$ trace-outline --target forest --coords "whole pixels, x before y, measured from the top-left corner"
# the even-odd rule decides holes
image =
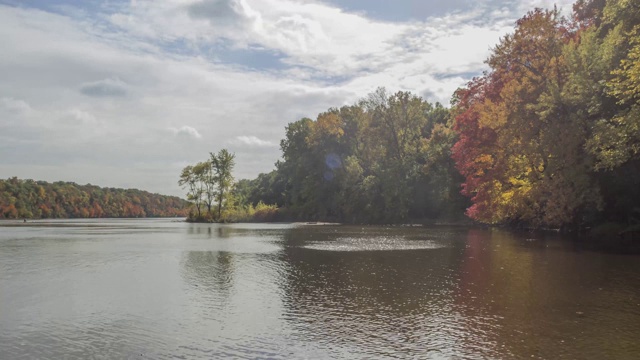
[[[440,104],[431,104],[407,92],[389,94],[381,88],[356,104],[326,111],[313,120],[304,118],[287,126],[285,139],[281,140],[282,158],[271,173],[259,175],[255,180],[237,182],[236,189],[238,199],[254,205],[261,202],[284,208],[287,216],[301,220],[346,222],[351,223],[402,223],[418,220],[440,218],[454,219],[462,217],[463,210],[468,204],[458,189],[462,178],[456,170],[450,152],[455,139],[449,110]]]
[[[135,189],[127,189],[103,188],[91,185],[80,185],[70,182],[58,182],[50,183],[42,181],[24,180],[15,177],[5,180],[0,180],[0,219],[76,218],[150,217],[185,217],[188,212],[189,203],[177,197],[159,195]]]
[[[453,93],[450,107],[430,103],[409,92],[388,93],[383,87],[353,105],[329,109],[313,119],[304,118],[289,124],[281,144],[282,157],[272,172],[235,183],[224,208],[245,209],[267,203],[277,208],[280,218],[310,221],[335,221],[351,223],[394,223],[423,222],[429,219],[456,221],[466,216],[476,222],[524,227],[578,230],[604,224],[614,224],[621,228],[640,225],[640,3],[632,0],[580,0],[574,4],[571,18],[563,17],[558,10],[534,9],[516,22],[514,33],[506,34],[493,49],[486,63],[490,69]]]

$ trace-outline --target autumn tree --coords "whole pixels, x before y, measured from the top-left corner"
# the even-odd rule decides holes
[[[600,197],[589,169],[592,159],[583,152],[589,126],[574,110],[567,100],[566,92],[568,82],[564,52],[572,37],[571,29],[557,11],[536,9],[517,22],[515,32],[504,37],[494,49],[487,62],[492,70],[457,93],[458,112],[455,125],[461,137],[454,149],[454,156],[461,172],[465,177],[464,192],[472,198],[473,204],[466,213],[474,219],[490,223],[514,222],[538,226],[557,226],[574,222],[585,210],[599,207]]]

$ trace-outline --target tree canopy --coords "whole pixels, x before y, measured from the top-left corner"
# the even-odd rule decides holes
[[[555,10],[534,9],[517,22],[515,32],[504,37],[494,49],[487,62],[491,70],[455,93],[454,100],[456,105],[455,128],[459,138],[453,149],[453,157],[459,170],[464,177],[463,192],[474,202],[466,213],[473,219],[488,223],[519,223],[537,226],[557,226],[586,224],[600,218],[620,219],[622,213],[631,214],[638,205],[640,122],[637,91],[638,25],[640,14],[637,4],[626,0],[598,1],[576,2],[573,20],[565,19]]]
[[[187,190],[187,199],[193,203],[196,212],[191,214],[190,218],[194,220],[220,221],[223,220],[223,206],[231,208],[233,205],[233,198],[232,189],[234,185],[234,178],[232,172],[235,165],[235,155],[225,149],[221,149],[217,154],[210,153],[210,158],[205,161],[192,165],[188,165],[182,170],[178,184]],[[213,204],[216,204],[216,212],[211,211]],[[203,214],[203,205],[206,210]]]
[[[330,109],[318,115],[316,119],[303,118],[288,125],[285,131],[285,137],[281,142],[282,160],[277,163],[274,171],[268,174],[260,174],[255,180],[241,180],[236,187],[238,200],[254,206],[261,202],[277,205],[285,209],[287,219],[335,221],[357,223],[399,223],[428,218],[453,218],[464,209],[466,202],[458,190],[460,180],[450,156],[450,150],[455,138],[451,125],[450,111],[438,103],[432,104],[408,92],[389,93],[381,88],[353,105]]]

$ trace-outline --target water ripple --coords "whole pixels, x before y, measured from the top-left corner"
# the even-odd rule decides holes
[[[403,236],[378,236],[376,237],[340,237],[333,241],[323,241],[311,242],[303,247],[307,249],[327,251],[382,251],[405,250],[413,250],[436,249],[444,247],[443,245],[430,240],[410,240]]]

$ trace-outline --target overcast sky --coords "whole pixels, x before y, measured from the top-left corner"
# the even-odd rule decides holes
[[[254,178],[258,173],[271,171],[280,156],[279,143],[286,125],[303,117],[314,118],[320,111],[352,103],[382,85],[390,91],[406,90],[447,105],[454,90],[485,70],[484,59],[500,37],[513,30],[513,22],[535,6],[552,7],[554,3],[568,13],[572,1],[521,0],[517,1],[450,0],[446,1],[413,0],[183,0],[81,1],[31,0],[0,2],[0,178],[17,177],[51,181],[62,180],[113,187],[136,188],[164,194],[184,195],[176,181],[183,166],[207,159],[209,153],[225,147],[236,154],[235,178]]]

